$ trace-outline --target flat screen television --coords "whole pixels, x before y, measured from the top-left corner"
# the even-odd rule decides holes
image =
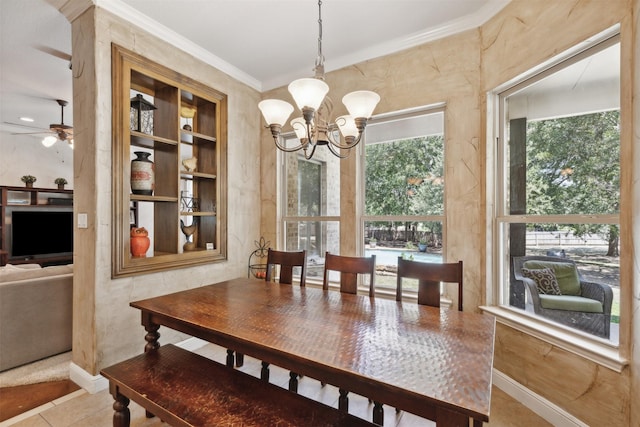
[[[9,257],[27,259],[48,256],[67,256],[73,254],[73,213],[72,208],[47,208],[25,209],[15,208],[8,212],[11,216],[9,233],[10,239],[9,245],[10,251]]]

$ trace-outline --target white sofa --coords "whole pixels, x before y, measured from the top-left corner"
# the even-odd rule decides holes
[[[36,263],[28,265],[8,265],[0,268],[0,372],[9,369],[71,350],[72,342],[73,264],[40,268]]]

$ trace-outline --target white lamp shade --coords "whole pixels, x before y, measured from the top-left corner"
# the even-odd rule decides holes
[[[260,102],[258,106],[262,113],[265,120],[268,125],[276,124],[283,126],[293,111],[293,106],[287,102],[276,99],[267,99]]]
[[[348,115],[344,115],[346,116],[341,116],[337,118],[335,122],[338,127],[341,133],[345,137],[350,136],[357,137],[359,132],[356,126],[355,121],[352,116]]]
[[[297,105],[300,110],[306,107],[317,110],[321,104],[329,90],[329,86],[322,80],[314,78],[304,78],[293,81],[289,84],[288,89]]]
[[[294,119],[290,121],[290,123],[298,139],[302,140],[303,138],[307,138],[307,128],[306,123],[303,117],[298,117]]]
[[[46,136],[42,141],[43,146],[44,146],[48,148],[52,146],[57,142],[57,138],[53,136]]]
[[[356,91],[347,94],[343,97],[342,101],[346,107],[350,115],[355,118],[369,118],[371,117],[376,106],[380,100],[380,96],[376,93],[371,91]]]

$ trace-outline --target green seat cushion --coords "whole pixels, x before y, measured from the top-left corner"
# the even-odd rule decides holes
[[[578,273],[575,265],[571,263],[533,260],[528,260],[522,265],[526,268],[531,269],[536,269],[551,268],[554,272],[562,295],[572,295],[577,296],[581,295],[581,288]]]
[[[547,295],[539,294],[541,306],[546,309],[551,309],[572,311],[596,313],[603,313],[603,306],[599,301],[583,297],[566,295]]]

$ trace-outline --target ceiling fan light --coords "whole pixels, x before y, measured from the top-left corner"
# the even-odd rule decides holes
[[[344,96],[342,100],[343,103],[346,107],[350,115],[355,118],[365,118],[367,119],[371,117],[375,108],[380,100],[380,96],[376,93],[371,91],[354,91]]]
[[[329,86],[322,80],[314,78],[302,78],[294,81],[289,84],[288,89],[297,105],[300,110],[306,107],[317,111],[329,90]]]
[[[48,148],[52,146],[56,143],[57,139],[56,137],[52,136],[48,136],[44,138],[43,137],[42,144],[47,148]]]
[[[261,111],[266,122],[269,125],[277,124],[283,126],[293,111],[293,106],[287,102],[276,99],[267,99],[260,102],[258,106]]]

